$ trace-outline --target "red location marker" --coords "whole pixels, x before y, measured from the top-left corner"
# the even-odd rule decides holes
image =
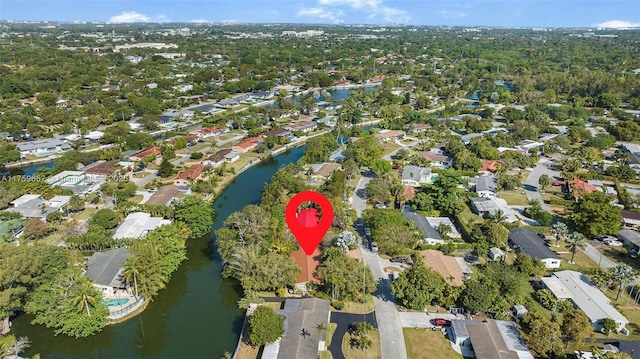
[[[333,219],[333,209],[328,199],[318,192],[310,191],[305,191],[299,193],[292,198],[287,205],[285,212],[285,219],[289,228],[306,254],[311,255],[317,247],[324,236],[331,226]],[[312,202],[320,206],[323,216],[319,218],[318,210],[314,208],[308,208],[298,211],[298,207],[305,202]]]

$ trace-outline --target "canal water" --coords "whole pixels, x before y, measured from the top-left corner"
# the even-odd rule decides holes
[[[143,313],[123,323],[106,327],[101,333],[87,338],[75,339],[62,335],[55,337],[52,330],[39,326],[30,325],[31,316],[22,315],[14,320],[12,330],[16,336],[28,336],[33,345],[23,354],[30,356],[38,352],[44,358],[220,358],[225,351],[233,352],[242,326],[243,312],[236,306],[240,296],[240,289],[236,282],[221,278],[221,262],[212,247],[212,238],[208,237],[187,242],[187,259],[173,275],[166,289],[162,290]],[[246,205],[258,203],[264,186],[281,166],[295,162],[303,155],[304,147],[298,147],[262,162],[239,175],[218,197],[214,203],[216,214],[213,230],[220,228],[225,220],[232,212],[240,210]]]

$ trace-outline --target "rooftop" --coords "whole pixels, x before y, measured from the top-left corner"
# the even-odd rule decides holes
[[[320,324],[328,326],[330,314],[330,302],[326,300],[315,298],[296,299],[288,298],[285,303],[284,309],[276,311],[280,314],[285,316],[285,333],[281,339],[278,359],[305,358],[317,358],[318,348],[318,344],[321,338],[321,334],[314,329]],[[311,335],[303,337],[301,334],[303,328]]]
[[[444,255],[441,251],[435,250],[424,250],[420,252],[425,260],[425,264],[440,274],[445,281],[452,286],[459,287],[463,285],[465,277],[463,269],[455,257]]]
[[[171,221],[160,217],[152,217],[151,214],[140,212],[136,212],[128,215],[123,222],[117,229],[113,237],[114,239],[129,238],[140,238],[145,236],[149,232],[163,225],[171,224]]]
[[[529,228],[520,227],[516,228],[512,228],[509,232],[509,240],[515,245],[532,258],[547,259],[547,258],[560,259],[557,253],[549,249],[544,239],[541,238]]]
[[[124,263],[129,257],[129,252],[124,248],[120,248],[105,252],[96,252],[91,256],[87,262],[87,266],[86,275],[96,284],[109,287],[121,287],[122,283],[120,276],[121,269]]]
[[[301,248],[293,252],[289,255],[293,258],[295,263],[301,270],[296,280],[296,284],[311,282],[320,284],[321,282],[317,275],[317,269],[321,262],[321,254],[320,249],[316,248],[312,255],[307,255]]]
[[[441,240],[439,233],[431,226],[426,217],[425,217],[414,212],[404,211],[403,214],[405,218],[413,223],[418,227],[422,229],[425,239]]]
[[[157,192],[153,194],[145,204],[160,205],[165,205],[169,204],[172,199],[180,197],[184,192],[180,191],[175,185],[168,185],[166,186],[162,186],[158,188]]]

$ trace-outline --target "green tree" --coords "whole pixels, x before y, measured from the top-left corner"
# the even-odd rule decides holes
[[[348,257],[341,251],[334,253],[334,256],[326,258],[317,273],[319,278],[324,281],[325,288],[331,295],[332,299],[337,300],[357,300],[355,299],[363,300],[365,295],[373,292],[376,288],[376,284],[369,268],[352,258]]]
[[[168,178],[174,175],[174,167],[172,163],[167,158],[163,157],[162,161],[158,169],[158,175],[163,178]]]
[[[551,228],[551,232],[554,236],[556,240],[555,245],[556,247],[559,246],[559,241],[561,240],[565,240],[568,234],[568,229],[566,225],[562,222],[557,222],[553,224]]]
[[[397,279],[392,282],[391,287],[391,293],[401,300],[403,305],[411,309],[421,310],[435,302],[440,303],[442,299],[443,292],[446,286],[445,280],[436,272],[421,263],[420,262],[408,269],[404,270]]]
[[[522,322],[526,333],[525,338],[530,349],[539,356],[546,357],[552,354],[559,354],[563,352],[563,345],[561,339],[561,333],[559,324],[551,321],[540,314],[536,312],[529,312],[524,317]]]
[[[174,216],[175,220],[185,223],[191,231],[192,238],[199,238],[205,235],[211,231],[211,227],[213,223],[214,211],[212,203],[194,195],[187,195],[189,196],[184,196],[178,201],[174,202],[174,207],[175,211]]]
[[[567,341],[571,340],[578,343],[582,343],[592,330],[592,325],[590,320],[582,310],[578,309],[571,309],[571,310],[564,312],[562,325],[561,328],[562,332],[567,339]]]
[[[616,235],[618,233],[622,217],[620,208],[610,203],[610,198],[602,192],[598,191],[590,193],[582,193],[573,207],[573,219],[578,229],[587,236],[592,236],[606,234]]]
[[[587,243],[585,237],[582,233],[574,231],[568,236],[567,241],[567,248],[572,253],[571,259],[568,263],[574,263],[574,256],[578,249],[584,249]]]
[[[35,240],[40,239],[44,237],[52,231],[51,226],[47,223],[37,218],[31,218],[24,223],[22,238],[29,240]]]
[[[603,319],[602,320],[602,330],[607,336],[611,333],[617,331],[618,326],[614,319],[609,318],[605,318]]]
[[[106,208],[98,210],[91,219],[90,224],[99,226],[106,229],[112,229],[118,226],[119,220],[116,214],[113,210]]]
[[[69,201],[68,207],[69,211],[74,212],[76,212],[84,210],[85,206],[85,202],[83,198],[81,196],[77,195],[72,195]]]
[[[284,334],[284,318],[275,312],[272,308],[264,306],[258,306],[250,316],[248,321],[249,329],[249,341],[252,346],[259,347],[268,343],[274,342]]]
[[[611,278],[618,286],[618,292],[616,297],[616,301],[619,300],[622,290],[623,286],[627,284],[632,282],[635,278],[637,274],[635,270],[631,267],[623,264],[609,269],[610,270]]]
[[[472,279],[464,283],[464,288],[460,297],[462,306],[470,313],[479,313],[488,310],[492,305],[499,294],[499,287],[494,283],[485,279]]]
[[[546,174],[542,174],[539,178],[538,182],[541,188],[541,191],[544,193],[546,187],[550,185],[551,184],[551,180],[549,176]]]
[[[173,146],[176,149],[174,150],[178,150],[186,148],[187,144],[186,140],[182,137],[179,137],[175,139]]]

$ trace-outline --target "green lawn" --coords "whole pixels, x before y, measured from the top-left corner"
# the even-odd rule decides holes
[[[349,343],[351,336],[350,334],[346,333],[342,339],[342,351],[345,358],[352,359],[375,359],[382,358],[380,348],[380,344],[379,333],[377,329],[375,329],[370,332],[366,335],[372,340],[373,344],[366,352],[360,349],[352,348]]]
[[[473,223],[482,222],[483,218],[480,216],[472,212],[468,205],[465,208],[458,216],[462,224],[466,226],[469,222]]]
[[[500,191],[497,197],[502,198],[506,200],[508,205],[520,206],[524,206],[528,205],[528,199],[525,194],[523,190],[513,190],[509,191]]]
[[[367,295],[366,303],[357,302],[353,301],[347,301],[343,302],[344,306],[340,312],[359,314],[364,314],[372,312],[374,309],[373,299],[372,299],[371,295]]]
[[[461,359],[462,356],[453,350],[449,340],[445,338],[442,332],[430,330],[409,328],[403,328],[403,332],[404,336],[408,359],[421,359],[425,358],[434,359]]]
[[[562,241],[559,242],[559,247],[554,247],[555,241],[554,239],[549,242],[551,250],[558,252],[559,256],[564,260],[561,263],[561,270],[575,270],[579,271],[580,268],[586,268],[597,267],[598,264],[585,255],[582,251],[578,249],[575,254],[574,260],[575,264],[569,263],[572,255],[566,247],[566,244]]]
[[[86,220],[92,217],[97,211],[98,210],[94,207],[92,208],[86,208],[82,211],[77,213],[77,214],[72,215],[72,217],[79,221],[82,220]]]

